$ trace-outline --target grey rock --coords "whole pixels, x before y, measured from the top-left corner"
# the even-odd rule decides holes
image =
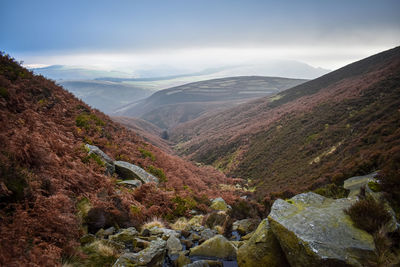
[[[241,235],[245,235],[255,230],[257,227],[259,223],[259,220],[255,219],[242,219],[244,220],[235,221],[232,226],[232,230],[234,231],[238,231],[240,234]]]
[[[376,172],[363,176],[358,176],[352,177],[344,181],[344,183],[343,187],[346,189],[350,190],[349,196],[347,197],[354,197],[358,195],[360,191],[361,187],[366,186],[371,181],[376,182],[375,176],[376,177],[378,173]]]
[[[224,199],[220,197],[219,197],[212,200],[211,209],[219,211],[227,211],[231,209],[232,208],[228,205],[226,203]]]
[[[114,161],[115,168],[115,172],[122,178],[126,180],[139,179],[142,183],[146,183],[153,182],[157,183],[159,182],[158,178],[147,172],[143,169],[138,166],[135,165],[124,161]]]
[[[112,175],[115,171],[114,161],[106,154],[100,149],[96,146],[93,145],[85,144],[85,148],[87,149],[89,155],[94,154],[98,156],[106,166],[106,174],[108,175]]]
[[[168,238],[168,239],[166,244],[167,248],[169,254],[178,254],[181,250],[182,252],[182,245],[180,241],[176,236],[172,235]]]
[[[166,249],[166,243],[163,239],[158,239],[151,242],[149,246],[145,249],[137,253],[126,253],[122,254],[114,264],[113,267],[117,267],[140,266],[162,266],[164,260]]]
[[[169,238],[170,236],[174,236],[178,238],[180,235],[180,233],[174,230],[165,228],[153,227],[152,228],[148,230],[150,230],[150,234],[154,236],[157,236]]]
[[[112,235],[109,236],[109,240],[117,242],[124,243],[133,242],[133,241],[138,234],[139,234],[134,227],[129,227],[131,228],[122,229],[119,233]]]
[[[373,238],[370,234],[355,227],[349,216],[343,211],[357,200],[348,198],[333,200],[311,192],[298,195],[287,201],[280,199],[276,200],[271,208],[271,212],[268,218],[272,231],[278,240],[291,266],[361,266],[374,257],[375,248]]]
[[[217,231],[216,230],[212,230],[208,228],[207,228],[203,230],[200,234],[201,237],[205,239],[209,239],[213,237],[217,234]]]
[[[142,184],[143,183],[139,180],[126,180],[118,182],[118,184],[124,185],[131,188],[136,188],[141,186]]]

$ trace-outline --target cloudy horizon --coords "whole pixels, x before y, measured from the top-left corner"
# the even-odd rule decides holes
[[[352,62],[396,46],[400,44],[400,19],[397,13],[400,8],[400,2],[391,0],[375,1],[336,1],[329,3],[325,1],[282,1],[278,3],[270,1],[240,1],[232,0],[210,1],[177,1],[98,1],[94,3],[75,1],[32,1],[16,0],[5,2],[0,12],[0,49],[19,60],[23,60],[27,66],[67,65],[132,72],[136,69],[168,66],[188,71],[193,71],[213,67],[238,64],[261,64],[268,61],[283,60],[302,62],[314,67],[334,70]]]

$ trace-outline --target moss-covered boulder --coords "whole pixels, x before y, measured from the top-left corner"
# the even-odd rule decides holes
[[[220,235],[215,236],[205,241],[205,242],[198,246],[190,249],[190,256],[194,256],[213,257],[230,260],[236,259],[236,247],[229,242],[224,236]]]
[[[211,205],[210,208],[214,210],[221,211],[227,211],[231,209],[231,207],[230,206],[226,204],[225,200],[222,198],[220,197],[213,200]]]
[[[159,182],[158,178],[154,176],[138,166],[135,165],[124,161],[114,161],[115,169],[115,171],[122,179],[127,180],[132,180],[139,179],[142,183],[146,183],[153,182],[157,183]]]
[[[237,221],[234,222],[232,226],[233,226],[232,229],[233,231],[237,231],[241,234],[239,235],[245,235],[255,230],[258,226],[260,221],[256,219],[254,219],[248,218],[250,219],[245,219]]]
[[[166,240],[158,239],[151,242],[149,247],[137,253],[126,253],[122,254],[114,264],[113,267],[149,266],[162,266],[165,257],[166,247]]]
[[[253,267],[268,266],[273,267],[288,266],[288,263],[286,259],[285,255],[280,246],[278,241],[272,232],[268,220],[264,219],[258,226],[252,237],[239,248],[237,254],[237,259],[239,266],[248,267]]]
[[[272,231],[277,238],[291,266],[362,266],[374,257],[375,249],[373,238],[370,234],[355,227],[349,216],[344,213],[344,209],[348,208],[356,200],[350,199],[330,199],[314,193],[311,192],[298,195],[286,201],[281,199],[276,200],[271,208],[271,212],[268,218]]]
[[[130,228],[123,229],[118,233],[114,235],[110,235],[109,237],[109,241],[110,240],[121,243],[128,243],[133,242],[136,237],[137,237],[139,233],[138,232],[134,227],[130,227]]]

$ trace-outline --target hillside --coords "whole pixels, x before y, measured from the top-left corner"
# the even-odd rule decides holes
[[[163,129],[173,128],[179,124],[196,118],[205,113],[214,110],[223,110],[254,98],[271,95],[299,84],[305,82],[305,80],[273,77],[243,76],[209,80],[191,83],[159,91],[146,99],[132,103],[115,110],[115,114],[125,116],[139,117],[152,123]]]
[[[146,141],[150,143],[159,148],[161,148],[165,151],[172,153],[173,151],[169,145],[167,133],[153,124],[146,121],[138,118],[128,117],[112,117],[113,120],[121,124],[129,129],[133,131],[140,136]]]
[[[93,109],[53,82],[26,70],[8,56],[1,54],[0,59],[0,240],[0,266],[57,266],[62,264],[63,260],[82,256],[75,249],[79,243],[79,238],[88,231],[92,233],[99,228],[112,226],[119,227],[137,226],[154,217],[169,219],[184,215],[192,208],[202,210],[209,197],[223,196],[228,202],[236,197],[229,192],[220,190],[220,185],[230,181],[221,173],[211,168],[203,168],[166,153],[145,141],[133,132],[126,129],[102,113]],[[130,189],[117,184],[119,177],[106,175],[106,165],[94,155],[89,156],[85,144],[96,145],[114,159],[133,163],[163,179],[157,188],[153,183],[146,184],[136,189]],[[83,214],[91,214],[93,220],[83,221]],[[83,226],[84,221],[89,225],[89,230]]]
[[[399,152],[400,131],[398,125],[400,118],[399,108],[400,104],[400,46],[354,63],[316,79],[269,97],[261,98],[225,111],[204,116],[181,125],[171,131],[170,138],[176,145],[177,151],[195,161],[214,165],[229,175],[245,178],[253,181],[261,197],[273,192],[283,192],[287,191],[300,192],[307,189],[312,189],[330,183],[340,183],[347,177],[360,174],[365,174],[384,167],[387,162]]]
[[[92,107],[108,114],[112,112],[116,108],[129,103],[132,101],[137,101],[145,98],[151,95],[152,91],[130,84],[106,81],[88,80],[63,80],[58,82],[59,84]]]

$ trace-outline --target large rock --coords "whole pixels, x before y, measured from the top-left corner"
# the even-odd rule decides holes
[[[178,254],[182,249],[183,248],[181,243],[179,239],[176,236],[172,235],[168,238],[166,245],[167,245],[167,247],[168,253],[172,255],[174,254]]]
[[[286,259],[285,255],[280,246],[278,241],[272,232],[271,228],[267,219],[264,219],[258,226],[252,237],[239,248],[237,252],[237,261],[239,266],[248,267],[259,267],[264,266],[275,267],[288,266],[288,263]]]
[[[221,235],[217,235],[212,238],[205,241],[205,242],[198,246],[190,249],[190,256],[194,256],[213,257],[230,260],[236,259],[236,249],[226,238]]]
[[[158,178],[147,172],[143,169],[138,166],[135,165],[124,161],[116,161],[114,162],[115,168],[115,172],[122,178],[126,180],[132,180],[139,179],[141,182],[146,183],[153,182],[157,183],[159,182]]]
[[[137,253],[125,253],[120,256],[113,266],[114,267],[119,267],[142,266],[162,266],[164,260],[166,249],[166,243],[163,239],[158,239],[151,242],[149,247]]]
[[[368,187],[368,183],[371,182],[376,182],[375,176],[376,177],[377,176],[377,172],[376,172],[363,176],[358,176],[352,177],[344,181],[344,183],[343,187],[346,189],[350,190],[348,198],[349,197],[353,197],[357,196],[360,192],[361,187],[365,186],[367,191],[368,190],[372,192]]]
[[[94,154],[103,162],[106,167],[106,174],[111,175],[115,172],[115,170],[114,161],[106,154],[96,146],[87,144],[85,144],[85,148],[87,149],[89,155]]]
[[[276,200],[271,208],[271,212],[268,218],[272,231],[277,238],[285,254],[287,259],[292,266],[361,266],[374,257],[375,248],[374,244],[373,237],[366,232],[355,227],[349,216],[344,213],[344,209],[348,208],[356,200],[352,199],[341,199],[333,200],[311,192],[298,195],[287,201],[280,199]]]
[[[244,220],[235,221],[232,226],[232,230],[234,231],[238,231],[240,234],[241,235],[245,235],[255,230],[259,224],[259,220],[255,219],[242,219]]]
[[[232,208],[230,206],[226,204],[225,200],[222,198],[220,197],[213,200],[211,205],[211,209],[219,211],[227,211]]]

